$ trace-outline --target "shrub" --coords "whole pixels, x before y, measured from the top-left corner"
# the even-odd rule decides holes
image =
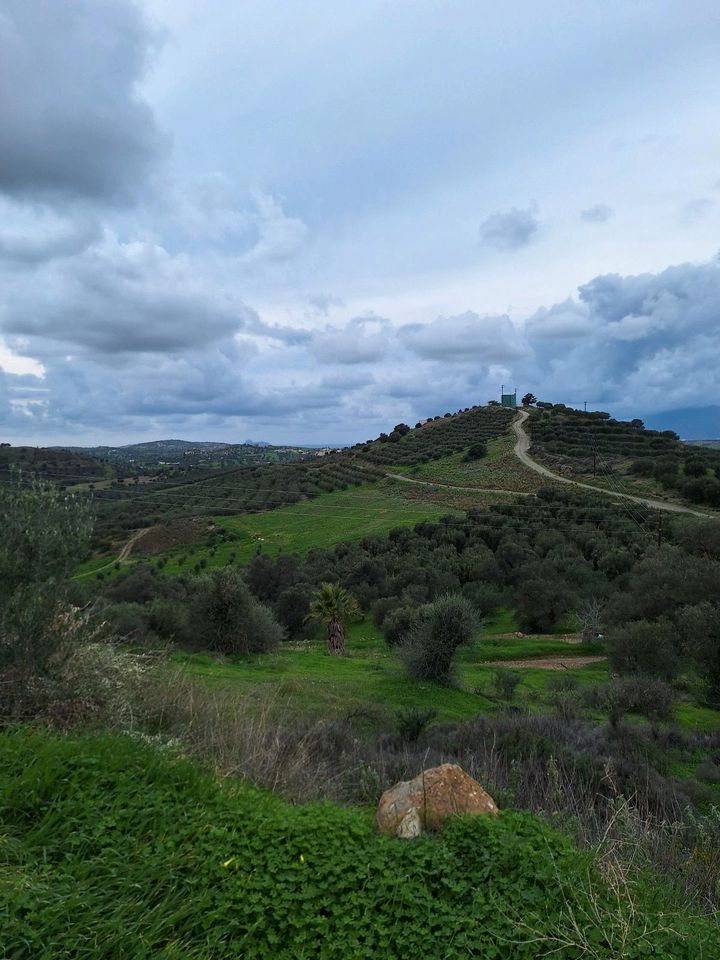
[[[383,635],[388,645],[395,646],[403,643],[409,636],[418,616],[418,606],[402,606],[397,607],[386,615],[383,621],[382,628]]]
[[[431,708],[409,707],[396,712],[398,732],[404,741],[415,743],[429,724],[437,717],[437,710]]]
[[[484,443],[475,443],[467,450],[464,459],[469,462],[474,461],[485,457],[487,453],[487,445]]]
[[[93,626],[87,629],[89,617],[69,605],[66,579],[73,565],[86,552],[92,528],[92,520],[88,504],[60,492],[50,484],[37,480],[26,484],[20,475],[14,475],[7,484],[0,484],[0,668],[1,691],[0,715],[31,714],[42,711],[59,679],[63,664],[73,651],[95,635]]]
[[[653,622],[645,620],[632,621],[612,630],[608,640],[608,649],[611,661],[617,670],[623,673],[641,673],[671,679],[677,671],[678,661],[676,646],[676,631],[669,620],[662,618]]]
[[[421,608],[405,642],[401,645],[400,652],[409,676],[416,679],[431,680],[447,683],[452,679],[453,660],[457,649],[472,639],[476,624],[475,612],[469,601],[462,596],[446,594]]]
[[[298,637],[305,636],[308,632],[306,621],[313,593],[312,587],[307,584],[298,584],[281,590],[276,599],[273,608],[278,621],[285,627],[291,637]]]
[[[506,668],[500,668],[495,671],[493,683],[496,691],[502,699],[509,702],[514,699],[516,688],[521,683],[522,678],[520,673]]]
[[[648,676],[629,676],[615,679],[606,684],[590,686],[583,691],[583,699],[588,707],[608,713],[613,721],[617,722],[621,715],[627,712],[637,713],[651,720],[666,720],[672,717],[674,698],[672,687],[660,678]]]
[[[283,638],[283,630],[270,610],[253,597],[249,589],[237,571],[232,568],[223,568],[196,579],[191,589],[190,623],[194,633],[194,643],[204,649],[230,654],[244,654],[266,652],[274,648]]]

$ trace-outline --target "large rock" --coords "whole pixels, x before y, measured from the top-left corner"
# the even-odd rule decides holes
[[[498,814],[498,808],[493,800],[480,784],[464,772],[458,765],[447,763],[425,771],[411,781],[399,782],[381,796],[376,815],[376,820],[379,830],[383,833],[404,838],[411,838],[419,835],[425,829],[435,829],[448,817],[455,814]]]

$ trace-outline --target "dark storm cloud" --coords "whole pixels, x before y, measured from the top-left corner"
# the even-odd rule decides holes
[[[506,212],[498,212],[491,215],[479,226],[481,244],[503,250],[510,250],[520,248],[529,244],[539,227],[539,222],[533,208],[523,209],[513,208]]]
[[[546,390],[577,399],[576,392],[617,404],[649,410],[686,405],[700,393],[717,394],[717,357],[720,353],[720,263],[716,260],[703,264],[680,264],[658,273],[633,276],[602,275],[579,288],[580,301],[569,300],[536,314],[527,324],[527,338],[533,350],[532,359],[525,369],[528,376],[546,385]],[[557,338],[566,337],[563,350],[558,350]]]
[[[0,191],[21,196],[65,196],[115,201],[133,198],[144,176],[165,145],[149,108],[137,94],[137,83],[143,76],[157,37],[145,20],[137,4],[128,0],[73,0],[67,3],[44,0],[3,0],[0,17]]]

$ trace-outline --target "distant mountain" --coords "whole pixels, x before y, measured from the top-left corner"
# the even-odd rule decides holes
[[[720,405],[709,405],[711,406],[695,407],[665,411],[643,417],[645,425],[648,429],[661,430],[674,430],[682,439],[693,440],[699,440],[720,439]]]
[[[259,441],[248,439],[244,441],[244,445],[263,447],[268,447],[273,445],[269,442],[263,441]]]

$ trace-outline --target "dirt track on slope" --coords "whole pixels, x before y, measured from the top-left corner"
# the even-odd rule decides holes
[[[530,469],[550,479],[577,487],[606,495],[614,498],[625,499],[646,507],[666,512],[688,514],[707,519],[717,519],[714,515],[695,510],[681,505],[609,490],[579,481],[575,481],[552,472],[530,457],[529,452],[531,440],[524,428],[524,424],[529,416],[528,412],[521,410],[512,425],[517,438],[514,450],[515,454],[522,463]]]

